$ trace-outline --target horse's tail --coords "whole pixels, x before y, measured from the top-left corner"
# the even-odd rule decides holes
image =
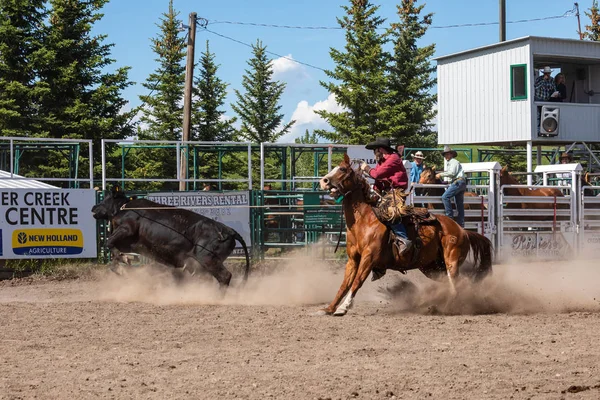
[[[465,230],[470,243],[471,250],[474,258],[474,272],[473,277],[475,281],[480,281],[492,272],[492,258],[493,246],[490,240],[486,237],[476,232]]]
[[[244,273],[244,281],[247,281],[249,275],[250,265],[249,255],[246,243],[242,237],[239,233],[235,232],[234,237],[237,241],[241,244],[245,254],[246,264],[246,265]]]

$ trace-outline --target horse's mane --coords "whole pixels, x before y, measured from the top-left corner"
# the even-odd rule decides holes
[[[371,193],[370,185],[366,178],[359,172],[353,169],[351,165],[346,165],[348,167],[344,166],[352,171],[351,176],[354,188],[360,188],[363,194],[364,198],[368,201],[370,197],[370,191]]]

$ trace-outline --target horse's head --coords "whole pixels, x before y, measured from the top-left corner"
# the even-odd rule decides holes
[[[420,177],[419,184],[434,184],[439,183],[437,179],[436,178],[436,169],[435,165],[430,167],[425,167],[421,173]]]
[[[501,169],[500,174],[500,183],[501,185],[512,184],[519,184],[518,180],[511,175],[509,171],[508,166],[505,166]]]
[[[329,190],[332,197],[337,198],[350,192],[351,192],[359,186],[361,180],[366,182],[358,173],[353,170],[352,163],[347,154],[344,154],[344,159],[338,166],[334,168],[320,180],[320,186],[322,190]]]

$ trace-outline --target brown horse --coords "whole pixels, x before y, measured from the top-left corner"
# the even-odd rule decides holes
[[[436,178],[436,166],[430,167],[425,167],[422,172],[420,176],[419,184],[429,185],[436,184],[444,184],[441,179]],[[416,194],[425,196],[440,197],[444,194],[445,188],[441,187],[433,187],[431,188],[420,188],[415,191]],[[429,209],[443,209],[444,207],[442,203],[429,203],[428,206]],[[471,192],[465,192],[464,195],[466,197],[478,197],[477,193]],[[464,209],[471,209],[471,204],[464,204]]]
[[[334,198],[344,196],[342,204],[347,227],[346,240],[346,249],[348,258],[342,283],[334,299],[328,307],[322,311],[327,314],[344,315],[351,306],[354,297],[373,269],[380,270],[390,269],[403,272],[412,269],[418,269],[432,280],[447,274],[453,293],[456,293],[455,283],[460,267],[471,250],[475,263],[472,276],[476,280],[483,279],[492,269],[492,244],[487,238],[474,232],[464,230],[450,218],[438,215],[436,220],[430,223],[419,224],[418,231],[413,224],[407,226],[409,238],[420,245],[414,247],[401,257],[394,246],[390,244],[390,230],[378,220],[369,202],[369,185],[366,179],[352,169],[350,159],[345,155],[344,160],[320,180],[321,190],[329,190]],[[345,295],[344,301],[340,304]]]

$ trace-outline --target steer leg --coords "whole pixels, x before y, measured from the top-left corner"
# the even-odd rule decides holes
[[[211,273],[219,283],[221,287],[228,287],[231,279],[233,275],[224,267],[223,263],[219,260],[208,257],[202,258],[200,262],[195,257],[190,256],[184,260],[184,265],[186,269],[190,268],[190,270],[200,271],[203,267],[207,271]]]

